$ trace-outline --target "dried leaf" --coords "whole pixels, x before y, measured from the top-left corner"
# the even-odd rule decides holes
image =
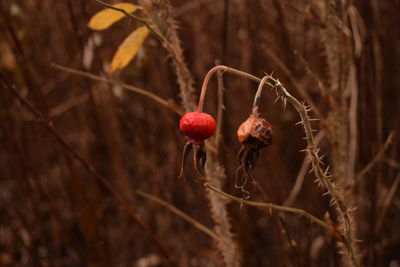
[[[114,56],[108,71],[109,73],[113,72],[118,69],[124,68],[134,57],[137,53],[138,50],[142,45],[149,33],[149,29],[144,26],[137,29],[133,32],[122,42]]]
[[[113,24],[121,19],[126,16],[122,13],[122,12],[107,8],[95,14],[91,19],[88,24],[89,28],[93,29],[94,30],[102,30],[106,29]],[[112,6],[118,8],[125,10],[128,13],[132,13],[140,7],[129,3],[118,3]]]

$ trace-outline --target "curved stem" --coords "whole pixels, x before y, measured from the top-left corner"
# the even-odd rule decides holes
[[[180,210],[171,204],[153,195],[140,190],[136,190],[136,194],[140,196],[158,204],[166,208],[173,213],[184,220],[188,222],[201,231],[209,236],[216,241],[220,241],[220,237],[212,230],[195,219]]]
[[[198,105],[197,112],[202,112],[203,110],[204,100],[207,89],[208,83],[213,74],[218,71],[228,72],[248,79],[252,80],[256,82],[260,82],[262,80],[261,79],[248,73],[232,68],[222,65],[218,65],[209,70],[204,79],[202,87]],[[271,84],[266,81],[263,83],[267,83],[271,86],[273,85]]]
[[[250,201],[240,198],[227,193],[221,190],[209,182],[204,183],[205,187],[223,197],[229,199],[238,203],[242,205],[246,205],[260,208],[273,209],[306,217],[306,218],[315,223],[326,229],[339,241],[343,242],[343,238],[339,232],[334,228],[323,221],[324,220],[319,219],[306,211],[301,209],[283,206],[271,203]]]
[[[269,77],[270,76],[264,76],[261,81],[258,88],[254,98],[253,104],[252,115],[256,117],[258,117],[259,114],[258,109],[259,111],[260,98],[265,82]]]
[[[175,104],[173,100],[168,99],[164,99],[153,93],[149,91],[133,86],[103,77],[95,75],[91,73],[78,70],[52,63],[51,62],[50,66],[63,71],[77,75],[79,75],[90,79],[95,80],[106,83],[120,86],[125,89],[142,95],[160,104],[169,109],[178,115],[183,117],[184,113],[183,110],[176,104]]]

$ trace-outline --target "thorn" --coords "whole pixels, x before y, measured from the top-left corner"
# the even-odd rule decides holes
[[[309,118],[309,121],[320,121],[320,119],[318,118]]]
[[[357,207],[351,207],[353,208],[349,208],[349,212],[353,212],[357,210],[359,208]]]
[[[330,194],[328,191],[324,193],[323,192],[322,196],[326,196]]]

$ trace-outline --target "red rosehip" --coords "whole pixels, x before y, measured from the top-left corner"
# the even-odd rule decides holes
[[[194,112],[188,112],[181,118],[180,123],[180,130],[188,136],[193,142],[198,144],[203,142],[206,139],[210,137],[215,133],[216,127],[216,123],[214,118],[210,115],[206,113]]]

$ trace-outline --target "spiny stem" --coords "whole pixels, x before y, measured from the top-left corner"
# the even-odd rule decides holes
[[[315,175],[325,187],[332,198],[334,205],[338,208],[336,209],[340,223],[343,228],[344,243],[347,251],[350,255],[353,266],[360,266],[356,253],[357,248],[354,243],[354,241],[351,217],[349,213],[349,210],[342,195],[341,190],[335,186],[321,166],[321,161],[314,143],[312,130],[307,112],[307,108],[295,98],[291,95],[288,92],[283,86],[278,79],[270,78],[270,80],[276,90],[278,95],[287,99],[295,108],[298,112],[303,122],[304,132],[305,130],[308,145],[307,147],[307,151],[310,157],[313,169]]]

